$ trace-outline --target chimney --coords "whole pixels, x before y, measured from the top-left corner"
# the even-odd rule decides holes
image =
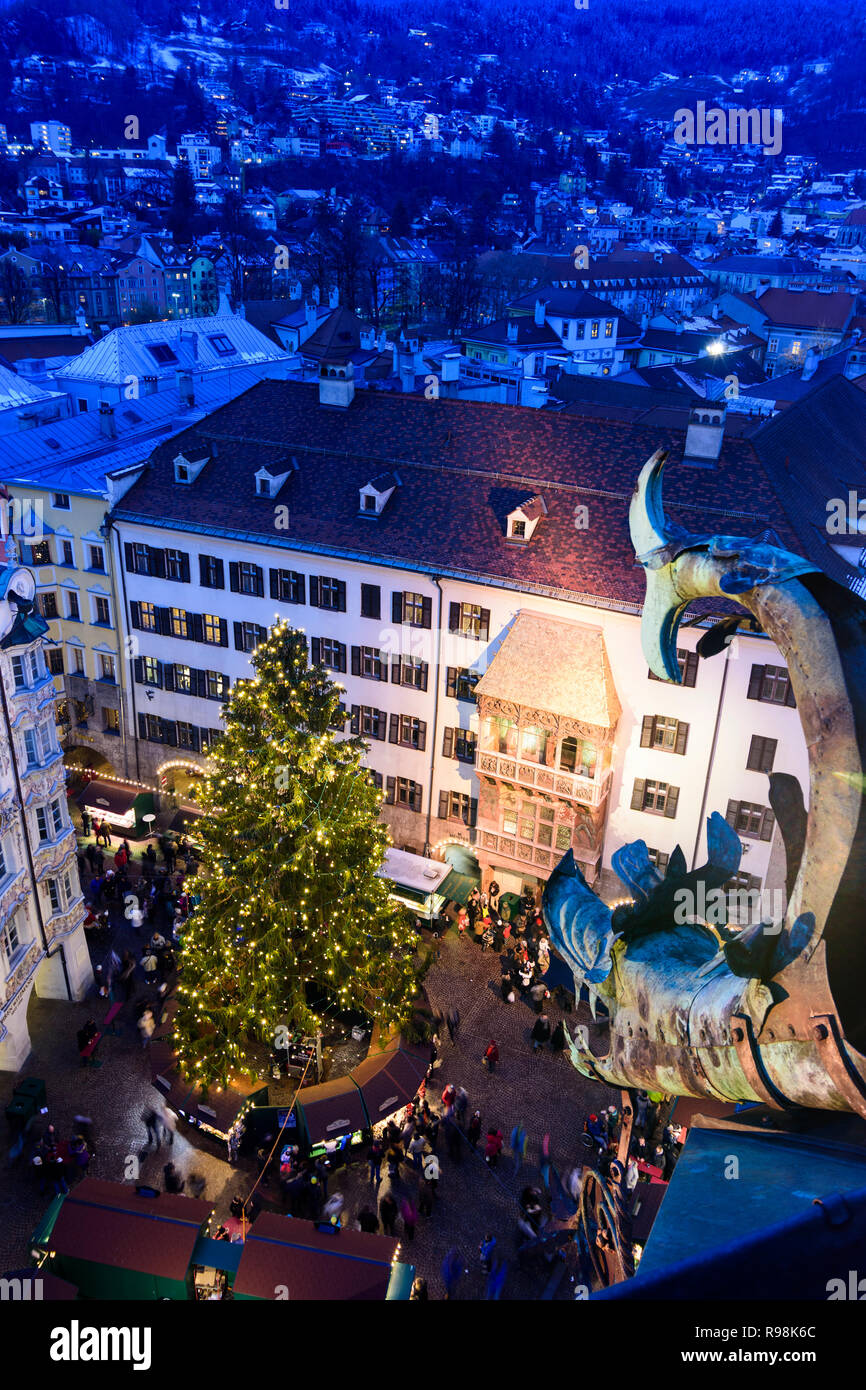
[[[190,409],[194,407],[195,401],[193,376],[190,371],[180,370],[176,372],[176,382],[181,403],[185,408]]]
[[[144,391],[144,395],[154,394],[158,388],[158,379],[156,375],[145,375],[142,380]]]
[[[518,326],[516,320],[510,318],[507,322],[507,341],[510,343],[516,343],[518,338]]]
[[[99,413],[100,433],[102,437],[110,439],[117,439],[117,427],[114,414],[114,408],[108,401],[100,401],[99,408]]]
[[[339,306],[339,289],[335,286],[329,291],[329,306],[332,310]]]
[[[706,467],[711,467],[718,459],[721,452],[724,434],[725,406],[717,402],[703,402],[690,411],[683,458],[683,463]]]
[[[712,317],[714,321],[717,321],[719,317],[719,306],[717,302],[712,305]]]
[[[539,298],[535,301],[534,319],[535,325],[539,327],[543,327],[545,323],[545,318],[547,306],[547,301]]]
[[[334,364],[322,362],[319,373],[319,402],[322,406],[346,409],[350,406],[354,398],[354,369],[351,362],[344,364]]]
[[[454,382],[459,381],[459,375],[461,356],[459,352],[444,353],[441,360],[441,379],[443,383]]]
[[[360,333],[360,346],[363,350],[368,351],[372,350],[375,346],[375,330],[371,327],[364,327]]]

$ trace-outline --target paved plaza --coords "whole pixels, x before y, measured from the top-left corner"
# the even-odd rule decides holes
[[[491,1124],[502,1131],[507,1145],[495,1171],[464,1141],[460,1163],[449,1159],[441,1131],[438,1146],[442,1175],[433,1215],[419,1220],[414,1242],[403,1241],[401,1257],[427,1279],[431,1298],[444,1297],[440,1268],[446,1252],[457,1248],[468,1270],[458,1287],[457,1298],[483,1299],[485,1284],[478,1257],[479,1241],[490,1232],[509,1267],[502,1299],[539,1299],[547,1284],[553,1267],[520,1270],[514,1254],[519,1191],[528,1183],[540,1186],[540,1141],[549,1133],[551,1159],[561,1174],[582,1160],[580,1136],[587,1113],[619,1100],[618,1094],[579,1076],[565,1056],[532,1052],[529,1035],[535,1016],[527,1002],[504,1003],[499,990],[500,957],[451,932],[443,939],[439,957],[424,981],[432,1008],[444,1013],[457,1008],[462,1019],[454,1045],[445,1031],[438,1062],[428,1086],[428,1097],[436,1109],[447,1081],[467,1088],[470,1111],[480,1109],[484,1134]],[[49,1116],[60,1137],[68,1137],[76,1113],[93,1117],[95,1138],[91,1175],[115,1181],[129,1180],[130,1162],[143,1152],[147,1134],[140,1115],[155,1099],[148,1058],[135,1027],[135,999],[124,1010],[118,1036],[106,1036],[99,1045],[100,1068],[81,1067],[75,1033],[89,1016],[102,1017],[105,1002],[92,997],[78,1005],[32,998],[28,1015],[34,1049],[21,1074],[46,1080]],[[23,1158],[10,1167],[5,1135],[0,1200],[0,1270],[28,1263],[28,1238],[51,1198],[37,1192]],[[180,1124],[171,1155],[184,1177],[196,1172],[206,1179],[206,1196],[224,1219],[234,1194],[248,1195],[257,1175],[251,1159],[231,1167],[217,1146]],[[365,1163],[359,1162],[332,1177],[329,1191],[342,1191],[349,1220],[374,1198]],[[529,1137],[526,1161],[516,1174],[507,1141],[515,1123],[522,1122]],[[164,1148],[141,1159],[140,1180],[162,1188],[162,1167],[169,1155]],[[501,1061],[492,1077],[480,1060],[491,1037],[498,1043]],[[394,1186],[395,1196],[412,1195],[418,1180],[405,1170]],[[268,1209],[285,1210],[278,1187],[259,1188]],[[7,1104],[16,1078],[0,1072],[0,1095]],[[137,946],[130,928],[121,925],[114,946]],[[567,1276],[556,1289],[558,1299],[572,1296]],[[548,1010],[553,1027],[562,1013],[551,998]],[[570,1025],[590,1020],[581,1012],[568,1016]],[[390,1184],[384,1164],[381,1197]]]

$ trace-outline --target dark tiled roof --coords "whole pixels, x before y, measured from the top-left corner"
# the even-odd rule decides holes
[[[760,427],[751,440],[787,512],[798,540],[795,548],[821,566],[830,576],[846,584],[856,573],[832,548],[827,530],[827,499],[840,498],[847,504],[849,489],[861,497],[866,496],[866,394],[842,376],[834,376]],[[860,538],[853,537],[850,544],[857,545]]]
[[[685,430],[628,424],[485,403],[359,392],[348,410],[320,406],[316,386],[267,380],[153,453],[149,468],[125,496],[115,515],[195,531],[250,535],[273,546],[369,557],[372,562],[469,575],[530,590],[545,588],[617,603],[640,604],[644,590],[643,573],[635,564],[627,524],[629,499],[642,464],[659,446],[672,451],[666,495],[671,512],[692,530],[753,534],[770,524],[792,537],[769,481],[748,441],[726,441],[717,470],[676,467],[683,454]],[[541,495],[548,511],[527,547],[508,546],[501,525],[502,490],[514,488],[522,496]],[[253,474],[288,449],[296,453],[299,463],[281,498],[289,506],[289,530],[275,531],[273,506],[254,496]],[[396,469],[402,481],[374,529],[358,516],[358,491],[383,469]],[[217,451],[192,487],[174,484],[171,460],[182,446],[214,439]],[[577,505],[588,507],[589,528],[577,529]]]
[[[795,291],[779,288],[772,288],[765,291],[756,302],[760,310],[772,324],[791,327],[812,326],[841,331],[846,325],[855,306],[855,296],[843,293],[822,293],[818,291]]]

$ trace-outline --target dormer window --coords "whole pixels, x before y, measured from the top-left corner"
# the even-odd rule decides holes
[[[189,485],[194,482],[210,458],[209,452],[202,448],[192,448],[185,452],[179,453],[173,461],[175,483]]]
[[[296,471],[297,467],[296,460],[293,456],[286,470],[276,475],[271,473],[267,468],[263,467],[254,475],[256,496],[270,498],[276,497],[291,472]]]
[[[546,504],[541,494],[526,498],[507,515],[506,539],[508,543],[519,544],[528,544],[540,519],[548,514]]]
[[[399,476],[395,473],[390,472],[376,477],[359,490],[359,506],[360,514],[366,517],[371,518],[381,515],[392,494],[400,484]]]

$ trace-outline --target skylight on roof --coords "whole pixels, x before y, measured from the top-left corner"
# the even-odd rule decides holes
[[[143,417],[141,417],[138,413],[131,409],[127,408],[122,413],[124,418],[134,425],[141,422]]]
[[[236,353],[237,349],[225,333],[208,335],[208,340],[214,348],[217,353],[221,355],[231,355]]]
[[[178,358],[173,350],[167,343],[161,342],[146,345],[148,351],[158,365],[169,365],[178,363]]]

